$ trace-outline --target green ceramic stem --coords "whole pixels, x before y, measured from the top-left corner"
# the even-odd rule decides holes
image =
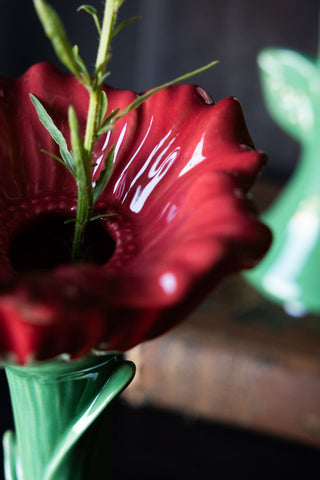
[[[92,428],[93,423],[113,398],[117,396],[128,384],[134,376],[135,368],[131,362],[124,361],[113,355],[88,357],[76,362],[50,362],[34,367],[6,367],[6,371],[12,403],[15,427],[15,433],[7,431],[4,437],[5,465],[5,480],[93,480],[102,478],[97,453],[100,448],[103,459],[107,454],[108,432],[104,429],[102,439],[96,438],[96,423]],[[103,480],[109,479],[108,472],[104,471]]]

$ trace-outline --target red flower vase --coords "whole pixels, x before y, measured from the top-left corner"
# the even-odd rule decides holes
[[[247,195],[266,159],[264,154],[254,149],[239,102],[233,98],[226,98],[215,104],[203,90],[193,85],[183,85],[166,88],[150,97],[139,107],[117,122],[113,130],[100,138],[95,147],[93,181],[97,180],[109,147],[115,146],[113,174],[95,207],[95,215],[114,214],[94,222],[88,229],[84,261],[73,266],[69,262],[70,224],[64,221],[74,217],[77,191],[74,179],[67,170],[46,152],[59,155],[58,147],[41,124],[29,96],[30,92],[39,98],[68,140],[67,108],[72,103],[84,130],[88,104],[87,91],[75,78],[46,63],[33,66],[18,80],[0,79],[0,174],[0,354],[9,379],[16,423],[16,441],[10,432],[6,437],[6,480],[72,480],[85,478],[75,467],[75,446],[93,418],[133,377],[133,367],[119,361],[112,352],[122,352],[165,332],[183,319],[226,274],[254,266],[267,250],[270,242],[270,232],[258,219],[252,202]],[[105,87],[108,100],[108,112],[126,107],[138,94]],[[27,431],[33,432],[32,445],[24,451]],[[90,380],[100,377],[100,367],[107,370],[98,382],[98,391]],[[119,365],[122,379],[113,384]],[[106,393],[107,385],[114,385],[114,393]],[[56,437],[50,438],[49,429],[56,430]],[[111,353],[112,367],[105,360]],[[51,448],[43,444],[51,438]],[[36,421],[41,410],[41,423]],[[38,460],[29,460],[38,454]]]

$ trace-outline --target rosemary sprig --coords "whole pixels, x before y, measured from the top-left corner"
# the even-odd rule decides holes
[[[86,87],[89,97],[89,104],[84,139],[80,133],[79,124],[76,112],[73,106],[69,105],[68,118],[71,142],[71,152],[68,148],[65,138],[39,100],[31,94],[31,99],[37,111],[40,120],[48,132],[59,147],[60,157],[46,151],[65,166],[75,178],[77,185],[77,209],[71,261],[76,262],[80,261],[86,226],[91,221],[97,218],[93,214],[94,206],[107,184],[112,172],[114,153],[113,145],[106,155],[104,166],[95,182],[92,181],[92,157],[95,144],[99,136],[114,128],[114,124],[121,118],[139,106],[148,98],[155,93],[173,84],[187,79],[210,68],[218,62],[213,62],[164,84],[156,87],[137,97],[132,103],[122,110],[116,109],[107,116],[108,99],[103,89],[103,84],[108,74],[107,67],[111,57],[110,48],[112,39],[117,35],[122,28],[137,18],[132,18],[117,25],[116,21],[119,9],[125,0],[105,0],[103,17],[101,23],[97,10],[90,5],[79,6],[78,11],[83,10],[93,18],[100,38],[93,75],[91,75],[80,55],[77,45],[72,46],[69,40],[63,24],[55,10],[44,0],[33,0],[36,11],[46,34],[50,40],[59,59],[66,68]]]

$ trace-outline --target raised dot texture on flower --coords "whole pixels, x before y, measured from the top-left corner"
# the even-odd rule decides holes
[[[44,62],[34,66],[18,80],[0,79],[0,353],[2,359],[21,363],[51,358],[65,353],[75,357],[89,354],[93,348],[123,351],[164,332],[182,320],[216,283],[228,273],[253,266],[265,252],[270,242],[270,232],[258,219],[247,193],[266,159],[264,154],[254,149],[239,103],[235,98],[226,98],[211,106],[204,91],[192,85],[182,85],[167,88],[155,94],[139,107],[118,121],[112,131],[103,135],[96,144],[94,155],[93,180],[97,179],[110,146],[115,145],[113,173],[95,208],[95,215],[114,215],[92,222],[96,231],[87,239],[88,260],[71,266],[62,253],[66,225],[64,221],[73,217],[76,204],[76,184],[69,171],[42,150],[58,155],[58,148],[41,124],[29,97],[31,92],[41,101],[64,134],[68,139],[67,116],[68,106],[72,103],[84,130],[89,98],[84,87],[73,77]],[[115,108],[124,108],[134,100],[136,93],[106,87],[109,114]]]

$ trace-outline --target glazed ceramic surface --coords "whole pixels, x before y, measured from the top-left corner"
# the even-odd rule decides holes
[[[41,124],[29,97],[33,92],[41,101],[67,138],[67,107],[73,104],[84,129],[88,103],[87,91],[74,78],[47,64],[37,64],[17,80],[0,79],[0,179],[0,354],[23,364],[35,359],[51,358],[64,352],[76,357],[88,354],[92,348],[122,351],[164,332],[182,319],[219,279],[229,272],[253,266],[265,252],[270,242],[270,231],[259,222],[247,193],[265,162],[265,155],[255,150],[238,101],[233,98],[227,98],[213,105],[204,91],[192,85],[170,87],[152,96],[140,107],[121,119],[112,132],[99,139],[95,152],[94,179],[98,175],[109,147],[115,145],[114,169],[110,181],[96,206],[96,214],[114,213],[114,217],[100,220],[99,224],[112,240],[102,245],[109,253],[110,259],[98,265],[91,262],[71,266],[66,263],[46,271],[27,269],[13,265],[12,245],[21,232],[39,228],[29,244],[37,250],[48,241],[50,234],[41,239],[48,224],[58,218],[70,218],[75,212],[76,190],[74,181],[67,170],[43,150],[59,155],[57,147]],[[109,112],[129,105],[138,94],[106,87]],[[55,254],[55,247],[44,250],[47,258]]]
[[[4,437],[5,475],[6,480],[96,480],[107,477],[110,470],[108,448],[110,439],[106,419],[99,418],[99,429],[92,425],[112,399],[126,387],[133,377],[135,369],[133,364],[122,360],[112,355],[85,358],[75,362],[52,361],[32,367],[7,367],[6,371],[10,389],[16,432],[7,431]]]
[[[272,247],[262,263],[246,276],[252,284],[271,299],[282,304],[289,313],[298,316],[308,313],[320,313],[320,279],[319,275],[320,257],[320,138],[320,80],[319,63],[311,60],[297,52],[279,49],[269,49],[262,52],[259,57],[263,91],[265,96],[266,104],[272,116],[282,128],[296,139],[301,144],[301,156],[298,166],[282,192],[270,209],[265,213],[264,218],[273,231],[274,239]]]

